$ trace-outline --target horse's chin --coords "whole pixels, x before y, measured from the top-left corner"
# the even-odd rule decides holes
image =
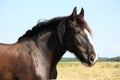
[[[89,67],[91,67],[95,65],[93,64],[88,63],[84,62],[81,62],[84,66]]]

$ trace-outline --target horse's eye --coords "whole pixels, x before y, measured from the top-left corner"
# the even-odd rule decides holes
[[[76,22],[79,23],[79,19],[76,19]]]
[[[77,31],[77,34],[80,34],[80,31]]]

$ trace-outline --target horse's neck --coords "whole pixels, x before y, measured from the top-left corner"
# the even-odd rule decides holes
[[[29,40],[30,39],[26,39],[19,42],[22,42],[23,46],[24,46],[28,47],[28,51],[32,51],[32,57],[35,65],[36,63],[37,67],[35,67],[37,75],[40,75],[44,77],[45,76],[49,76],[49,70],[50,68],[50,73],[52,73],[51,70],[55,69],[58,62],[61,58],[65,52],[60,45],[60,43],[57,36],[58,36],[55,30],[47,32],[42,35],[39,35],[39,34],[35,36],[31,37],[33,38]],[[45,73],[40,73],[43,72]]]
[[[64,48],[63,50],[58,39],[58,35],[57,35],[56,31],[49,31],[51,32],[47,32],[43,35],[41,36],[37,35],[39,36],[36,38],[39,38],[35,40],[37,47],[38,45],[39,50],[43,50],[41,51],[45,53],[42,53],[49,58],[46,58],[53,63],[53,62],[57,64],[57,63],[61,58],[65,51],[64,52]]]

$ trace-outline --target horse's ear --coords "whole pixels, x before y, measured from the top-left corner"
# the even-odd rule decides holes
[[[84,9],[82,7],[79,15],[79,17],[84,18]]]
[[[73,10],[72,14],[70,15],[73,17],[75,17],[77,14],[77,10],[76,6]]]

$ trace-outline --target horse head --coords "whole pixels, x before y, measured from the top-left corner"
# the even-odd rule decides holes
[[[75,7],[71,15],[66,18],[65,23],[65,30],[63,27],[63,29],[65,33],[64,32],[64,37],[63,41],[65,49],[70,51],[70,52],[74,53],[77,58],[84,64],[87,66],[91,66],[95,64],[98,58],[97,53],[95,49],[94,42],[93,43],[92,33],[90,29],[84,19],[84,9],[82,8],[78,16],[77,13],[76,7]]]

